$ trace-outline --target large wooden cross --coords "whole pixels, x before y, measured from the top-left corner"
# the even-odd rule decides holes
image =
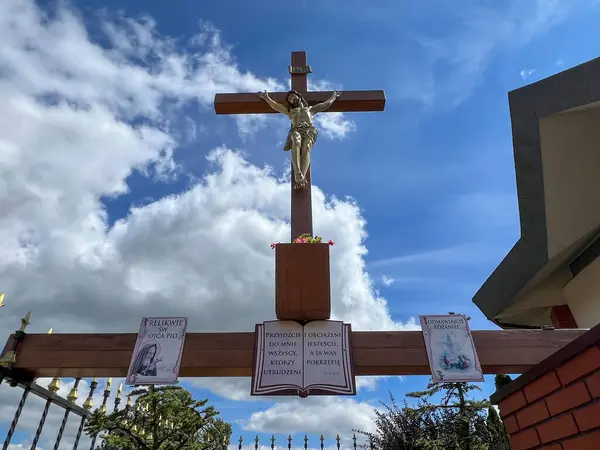
[[[276,113],[255,93],[220,93],[215,96],[214,105],[216,114],[255,114]],[[312,234],[311,173],[310,167],[306,175],[307,186],[303,189],[291,189],[291,240],[305,233]],[[385,106],[385,95],[383,90],[376,90],[372,91],[343,91],[341,95],[326,112],[383,111]],[[291,53],[291,64],[289,68],[292,89],[302,94],[310,106],[326,101],[331,95],[332,91],[308,91],[307,75],[313,71],[307,63],[306,53],[302,50]],[[286,93],[268,93],[275,101],[283,103]],[[292,186],[295,180],[292,175]]]
[[[49,377],[122,377],[126,375],[136,339],[136,333],[116,334],[26,334],[18,331],[10,337],[0,357],[7,356],[10,350],[17,349],[9,376],[18,378]],[[508,331],[472,331],[473,336],[483,370],[487,374],[505,373],[512,374],[521,373],[536,365],[562,347],[583,334],[587,330],[512,330]],[[429,375],[430,371],[422,333],[418,331],[352,332],[352,349],[356,375]],[[209,377],[250,376],[252,372],[255,334],[250,332],[224,333],[187,333],[180,372],[181,377]],[[270,107],[254,94],[217,94],[214,107],[219,114],[252,113],[271,113]],[[383,109],[385,100],[382,91],[344,92],[329,111],[371,111]],[[310,208],[310,189],[299,191],[292,189],[292,237],[312,231]],[[305,52],[293,52],[292,57],[292,84],[295,90],[304,93],[309,103],[314,104],[324,100],[331,94],[326,92],[307,92],[306,75],[311,70],[306,65]],[[324,252],[323,266],[309,268],[317,270],[320,279],[291,276],[300,269],[279,264],[283,277],[289,278],[288,289],[294,292],[304,289],[303,281],[310,279],[309,288],[321,283],[329,291],[328,252]],[[318,250],[318,244],[283,244],[296,250]],[[288,258],[290,263],[306,268],[297,258]],[[272,94],[275,100],[282,101],[284,93]]]

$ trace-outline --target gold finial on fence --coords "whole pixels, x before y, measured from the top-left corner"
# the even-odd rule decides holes
[[[47,334],[52,334],[53,332],[53,328],[52,327],[49,329]]]
[[[132,405],[132,400],[131,395],[128,395],[127,397],[127,401],[126,406],[130,408]]]
[[[30,310],[21,321],[21,327],[14,334],[12,345],[12,349],[6,352],[6,353],[0,360],[0,367],[12,367],[16,363],[17,353],[17,349],[19,345],[25,338],[25,328],[30,324],[29,320],[31,316]]]
[[[118,410],[119,405],[121,402],[121,397],[122,393],[123,383],[120,383],[118,388],[116,396],[114,400],[114,405],[113,412]]]
[[[106,412],[106,407],[107,401],[110,396],[111,390],[112,379],[110,376],[106,382],[106,386],[105,389],[103,393],[103,400],[101,405],[99,408],[99,412],[103,414],[107,413]]]
[[[25,317],[21,319],[21,327],[19,331],[24,332],[26,328],[30,323],[31,311],[29,311],[25,316]]]
[[[91,396],[88,396],[84,402],[83,404],[83,408],[87,410],[91,410],[93,406],[93,401]]]
[[[60,388],[60,381],[58,377],[54,377],[51,381],[48,386],[48,390],[52,392],[53,393],[57,393]]]
[[[75,378],[75,382],[73,387],[67,396],[67,400],[73,403],[78,399],[78,386],[81,379],[82,378]]]
[[[0,307],[3,307],[4,305],[5,293],[3,292],[4,293],[0,293]]]
[[[0,367],[12,367],[16,362],[16,351],[12,350],[9,350],[0,360]]]
[[[90,384],[90,390],[87,398],[83,404],[83,408],[87,410],[91,410],[93,406],[93,394],[97,386],[97,379],[95,376]]]

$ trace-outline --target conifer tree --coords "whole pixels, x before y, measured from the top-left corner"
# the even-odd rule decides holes
[[[150,386],[134,390],[130,395],[134,402],[120,410],[107,414],[100,409],[95,411],[87,421],[85,428],[87,434],[96,435],[101,439],[99,442],[101,450],[226,450],[231,436],[231,426],[217,417],[218,413],[212,406],[207,406],[207,400],[196,401],[187,390],[177,386],[164,386],[158,387]]]

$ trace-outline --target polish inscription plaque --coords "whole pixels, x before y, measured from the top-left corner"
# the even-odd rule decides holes
[[[354,395],[356,391],[352,363],[351,340],[351,326],[338,321],[314,321],[305,325],[292,321],[269,321],[256,326],[255,343],[256,347],[251,395],[298,395],[302,397],[309,395]]]

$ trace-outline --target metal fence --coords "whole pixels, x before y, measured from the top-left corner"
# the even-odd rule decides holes
[[[300,445],[294,444],[292,436],[290,434],[282,446],[277,443],[274,435],[268,440],[267,444],[261,447],[260,439],[258,435],[248,444],[245,445],[242,437],[240,435],[237,448],[238,450],[249,449],[257,450],[266,447],[272,449],[302,449],[317,448],[322,450],[326,449],[353,450],[362,449],[375,450],[374,444],[372,442],[365,444],[358,444],[355,433],[352,437],[352,443],[343,445],[341,437],[336,435],[334,446],[325,446],[325,439],[323,435],[320,436],[317,446],[309,446],[309,439],[307,435],[302,438]]]
[[[79,397],[78,387],[81,378],[76,378],[74,386],[65,398],[57,394],[60,387],[60,382],[59,378],[53,378],[46,389],[28,375],[6,367],[0,367],[0,384],[6,383],[12,387],[22,389],[22,394],[3,444],[2,450],[8,450],[10,444],[29,395],[33,394],[45,400],[45,404],[31,444],[31,450],[35,450],[45,425],[49,410],[52,405],[58,406],[65,410],[52,450],[58,450],[68,420],[71,415],[76,416],[79,421],[78,431],[72,449],[77,450],[85,422],[92,408],[92,396],[97,385],[95,381],[90,384],[90,390],[87,398],[82,407],[75,404],[75,400]]]
[[[29,323],[30,312],[21,321],[21,328],[13,334],[12,347],[0,358],[0,386],[4,383],[14,388],[22,388],[22,394],[2,446],[2,450],[8,450],[12,440],[28,398],[31,393],[46,401],[31,444],[31,450],[35,450],[45,425],[51,405],[57,406],[65,410],[53,446],[53,450],[58,450],[69,418],[74,415],[79,422],[78,429],[73,445],[73,450],[77,450],[87,417],[91,414],[93,406],[93,396],[98,384],[95,378],[90,384],[86,399],[80,407],[75,402],[79,397],[78,390],[81,378],[75,378],[73,387],[65,398],[59,395],[60,381],[58,377],[53,378],[46,388],[37,383],[34,374],[13,367],[17,358],[19,346],[26,336],[25,329]],[[99,408],[106,410],[108,400],[111,393],[110,380],[103,394],[103,400]],[[114,410],[118,409],[121,399],[121,386],[113,402]],[[96,436],[92,436],[90,450],[94,449],[96,445]]]
[[[8,450],[18,424],[20,417],[29,395],[33,394],[43,399],[45,403],[30,449],[35,450],[38,445],[51,405],[59,406],[65,411],[53,445],[53,450],[58,450],[70,415],[76,416],[79,421],[78,431],[73,444],[73,450],[78,449],[85,422],[93,408],[92,398],[98,386],[98,382],[94,379],[91,383],[87,397],[82,406],[78,406],[75,402],[79,397],[78,386],[82,378],[75,378],[75,383],[66,398],[57,394],[60,388],[60,382],[59,378],[53,378],[46,388],[37,383],[25,374],[11,368],[0,367],[0,384],[5,383],[12,387],[22,389],[22,394],[1,450]],[[274,435],[262,442],[257,434],[254,439],[245,442],[241,435],[235,444],[224,444],[223,448],[234,448],[239,450],[280,449],[349,449],[356,450],[360,448],[374,450],[373,444],[358,444],[356,435],[352,436],[350,443],[343,443],[339,434],[335,437],[333,445],[326,445],[324,436],[320,435],[317,442],[309,446],[309,437],[305,435],[295,442],[291,435],[278,441]],[[103,394],[103,401],[97,408],[106,410],[111,392],[111,383],[109,379]],[[119,388],[114,399],[110,402],[114,411],[118,410],[121,399],[121,389]],[[90,450],[96,449],[96,436],[91,436]]]

